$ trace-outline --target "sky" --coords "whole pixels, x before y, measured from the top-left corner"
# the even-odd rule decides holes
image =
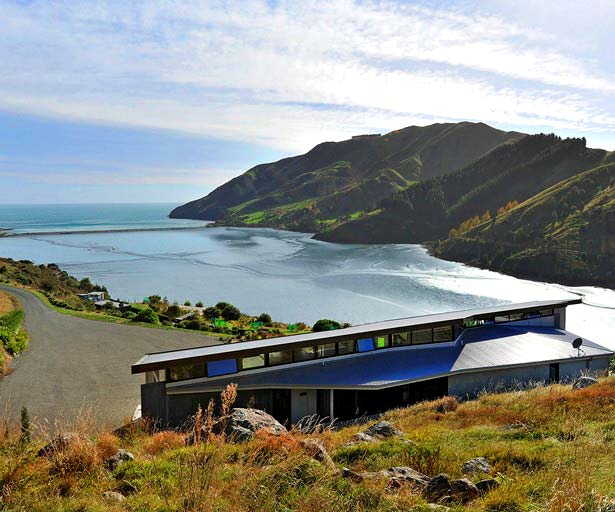
[[[586,137],[590,146],[615,150],[615,2],[607,0],[568,1],[513,0],[412,2],[331,0],[275,1],[192,1],[0,0],[0,203],[181,202],[200,197],[254,165],[307,151],[319,142],[342,140],[361,133],[382,133],[411,125],[425,125],[437,122],[481,121],[502,129]]]

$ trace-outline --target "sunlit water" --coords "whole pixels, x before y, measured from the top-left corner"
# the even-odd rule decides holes
[[[53,234],[0,238],[0,255],[17,259],[28,259],[38,263],[55,263],[79,278],[89,276],[93,281],[106,285],[114,297],[135,300],[154,293],[166,296],[171,300],[213,303],[223,300],[234,303],[249,314],[268,312],[276,319],[290,322],[303,321],[311,323],[320,318],[326,317],[357,324],[372,321],[513,302],[548,299],[573,298],[583,293],[586,304],[569,308],[568,328],[578,334],[615,349],[615,291],[595,288],[569,288],[556,285],[526,281],[433,258],[419,245],[339,245],[312,240],[309,234],[284,232],[267,229],[220,228],[200,228],[186,230],[60,234]],[[143,222],[134,221],[114,222],[113,215],[100,218],[97,222],[108,229],[130,223],[130,228],[172,226],[184,227],[186,223],[162,218],[172,207],[158,205],[147,214],[142,213]],[[37,222],[22,222],[20,232],[43,231],[32,226]],[[73,229],[90,229],[76,217],[70,221]],[[0,208],[0,226],[11,227],[2,216]],[[48,230],[65,231],[65,227],[56,224]],[[85,207],[87,217],[93,218],[94,214]]]

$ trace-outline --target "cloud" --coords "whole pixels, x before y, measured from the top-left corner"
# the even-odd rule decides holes
[[[341,139],[360,132],[393,129],[410,124],[424,124],[440,121],[474,120],[527,129],[615,132],[614,100],[615,80],[595,62],[573,52],[548,30],[527,27],[477,9],[463,12],[454,5],[438,9],[404,3],[335,1],[271,2],[251,0],[239,2],[52,2],[36,1],[23,5],[4,3],[0,6],[0,19],[6,20],[0,38],[0,108],[105,123],[169,129],[232,140],[244,140],[290,151],[301,151],[323,139]]]

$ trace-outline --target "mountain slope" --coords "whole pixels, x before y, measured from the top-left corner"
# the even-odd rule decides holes
[[[179,207],[171,212],[170,217],[215,220],[228,225],[268,226],[288,229],[318,231],[371,210],[383,199],[415,182],[442,175],[468,164],[502,144],[521,139],[525,135],[515,132],[504,132],[480,123],[460,123],[436,124],[424,127],[413,126],[381,136],[360,136],[337,143],[328,142],[320,144],[306,154],[288,158],[272,163],[259,165],[216,189],[207,196]]]

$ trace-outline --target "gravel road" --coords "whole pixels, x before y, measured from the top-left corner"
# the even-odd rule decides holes
[[[92,408],[94,420],[101,427],[117,427],[127,418],[131,417],[140,400],[140,386],[144,381],[144,375],[131,375],[130,366],[146,353],[215,344],[220,342],[215,338],[188,332],[149,328],[88,320],[58,313],[48,307],[35,295],[23,290],[0,285],[0,289],[11,293],[19,299],[25,312],[25,327],[31,338],[28,348],[12,364],[13,372],[0,381],[0,415],[18,420],[21,407],[27,406],[31,419],[50,422],[52,426],[56,421],[70,423],[82,408]]]

